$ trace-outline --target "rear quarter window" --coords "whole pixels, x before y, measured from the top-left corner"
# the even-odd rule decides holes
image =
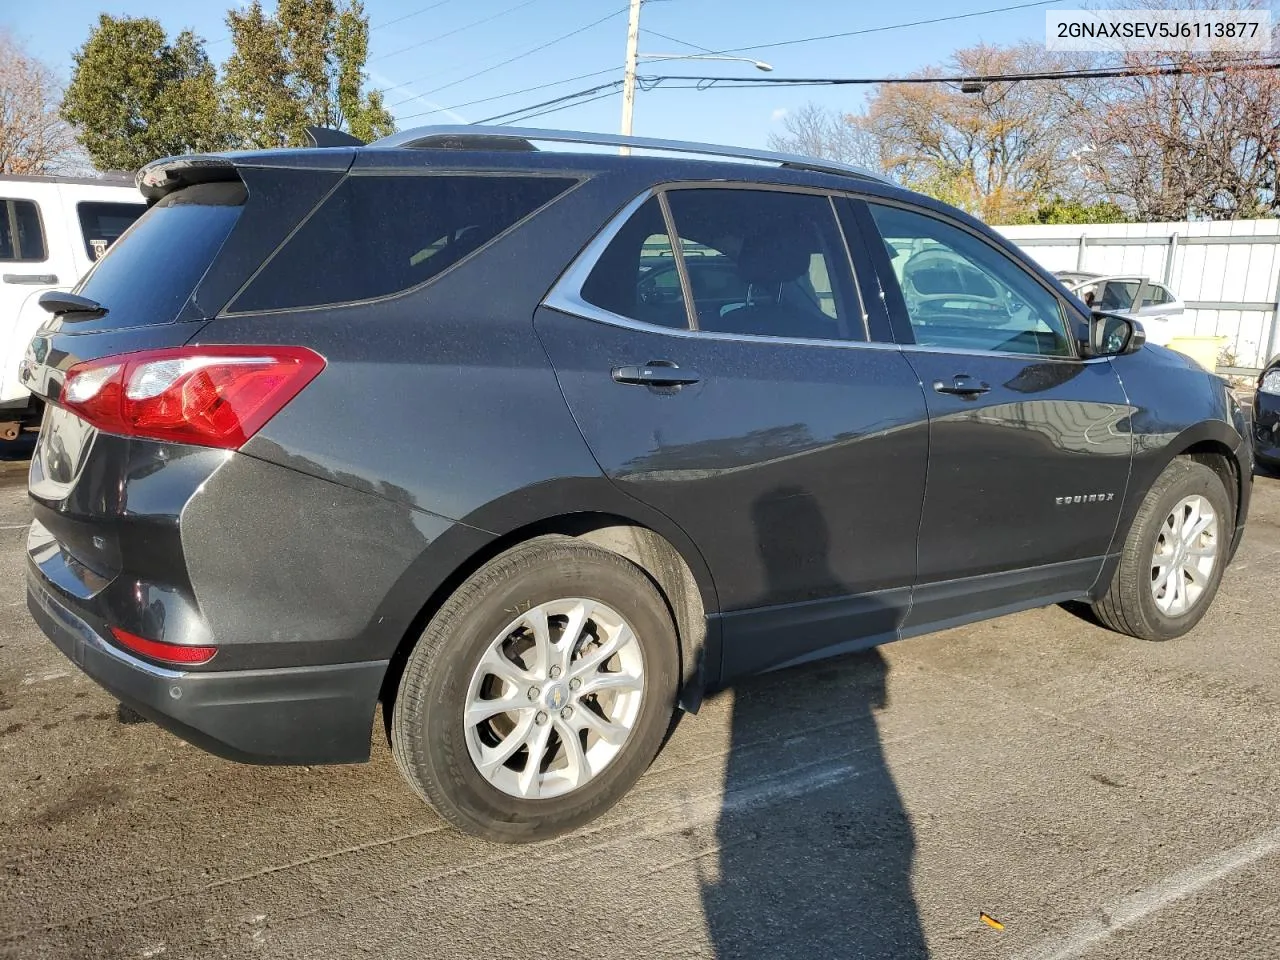
[[[426,282],[473,253],[577,183],[571,178],[494,175],[433,174],[418,176],[350,176],[340,184],[265,267],[232,306],[233,312],[251,312],[352,302],[394,294]]]

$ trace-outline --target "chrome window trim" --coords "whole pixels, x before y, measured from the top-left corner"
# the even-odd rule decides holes
[[[873,340],[869,338],[864,340],[835,340],[745,335],[666,326],[639,321],[594,305],[583,298],[581,290],[600,257],[629,220],[650,199],[672,189],[698,189],[705,185],[694,181],[648,188],[631,200],[604,226],[571,263],[543,300],[541,305],[580,318],[636,331],[663,334],[677,337],[735,342],[845,348],[861,348],[1023,360],[1027,361],[1090,364],[1109,361],[1109,357],[1053,356],[1005,352],[970,348],[949,348]],[[831,196],[833,192],[819,188],[760,185],[766,188]],[[754,184],[718,182],[714,186],[753,189]],[[862,294],[855,272],[854,279],[861,306]],[[686,301],[686,324],[693,307]],[[837,226],[843,231],[837,216]]]
[[[1055,356],[1042,354],[1019,353],[971,348],[949,347],[914,344],[901,344],[901,349],[905,352],[919,352],[995,358],[1007,358],[1038,362],[1052,362],[1082,364],[1091,364],[1108,361],[1110,357]]]
[[[749,181],[720,181],[713,183],[684,181],[648,188],[629,202],[605,225],[578,255],[553,286],[542,302],[544,306],[586,319],[635,330],[726,341],[814,346],[854,346],[897,349],[897,344],[870,340],[864,328],[865,339],[824,339],[735,334],[697,329],[669,327],[637,320],[594,305],[582,297],[582,289],[600,257],[626,224],[648,200],[672,190],[713,188],[760,189],[829,197],[840,192],[811,187],[753,183]],[[860,315],[865,329],[868,319],[860,288],[837,212],[832,203],[831,211],[845,251],[849,270],[853,277]],[[687,296],[685,302],[686,324],[691,324],[694,308]],[[663,202],[664,216],[669,232],[673,226]],[[688,280],[682,275],[682,296]],[[678,264],[683,262],[683,257],[677,257]]]

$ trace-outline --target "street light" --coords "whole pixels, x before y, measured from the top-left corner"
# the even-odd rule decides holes
[[[759,70],[768,72],[773,69],[771,64],[746,58],[712,53],[694,54],[638,54],[641,6],[646,0],[629,0],[628,34],[624,73],[621,132],[625,137],[632,134],[637,61],[641,59],[654,60],[672,60],[679,59],[736,61],[750,64]],[[619,149],[620,155],[628,155],[631,149],[624,145]]]
[[[675,60],[679,59],[694,60],[715,60],[747,63],[764,72],[771,72],[773,69],[772,65],[766,62],[743,57],[715,54],[683,54],[661,53],[649,54],[639,53],[636,57],[640,60]]]
[[[749,58],[717,54],[644,54],[635,52],[630,47],[624,77],[621,134],[631,136],[636,80],[636,63],[641,60],[657,61],[678,60],[709,60],[739,62],[749,64],[761,71],[768,72],[774,70],[770,63]],[[622,146],[619,151],[624,155],[630,154],[629,147]]]

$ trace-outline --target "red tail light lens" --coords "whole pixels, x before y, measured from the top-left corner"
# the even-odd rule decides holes
[[[324,358],[301,347],[213,345],[156,350],[103,358],[75,365],[67,373],[58,403],[107,433],[231,449],[243,445],[325,368]]]
[[[111,633],[120,644],[131,651],[140,654],[153,660],[175,665],[197,665],[209,662],[217,652],[217,646],[190,646],[146,639],[113,626]]]

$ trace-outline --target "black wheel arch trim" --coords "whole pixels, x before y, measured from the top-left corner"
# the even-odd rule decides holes
[[[706,624],[704,637],[691,639],[684,630],[678,630],[683,678],[679,704],[689,712],[696,712],[705,689],[714,686],[720,674],[719,609],[718,595],[708,565],[691,538],[665,514],[621,492],[605,478],[578,477],[544,482],[505,495],[473,512],[432,541],[405,571],[379,607],[370,631],[368,655],[389,658],[391,664],[382,688],[384,701],[391,696],[409,650],[428,621],[460,583],[490,559],[514,545],[542,534],[566,532],[579,523],[588,528],[628,525],[646,529],[666,540],[685,564],[696,585]],[[601,518],[610,522],[593,524],[591,518]],[[674,608],[678,598],[666,596]]]
[[[1130,532],[1139,507],[1156,480],[1175,459],[1195,452],[1196,447],[1207,442],[1221,444],[1234,464],[1236,490],[1227,490],[1236,513],[1235,524],[1228,561],[1233,556],[1241,538],[1249,504],[1249,493],[1252,481],[1251,457],[1241,457],[1241,451],[1248,452],[1248,442],[1227,421],[1213,419],[1198,422],[1181,431],[1164,445],[1143,450],[1139,449],[1144,434],[1135,434],[1135,448],[1131,464],[1129,486],[1107,557],[1089,594],[1091,599],[1098,599],[1105,591],[1119,562],[1121,549]]]

